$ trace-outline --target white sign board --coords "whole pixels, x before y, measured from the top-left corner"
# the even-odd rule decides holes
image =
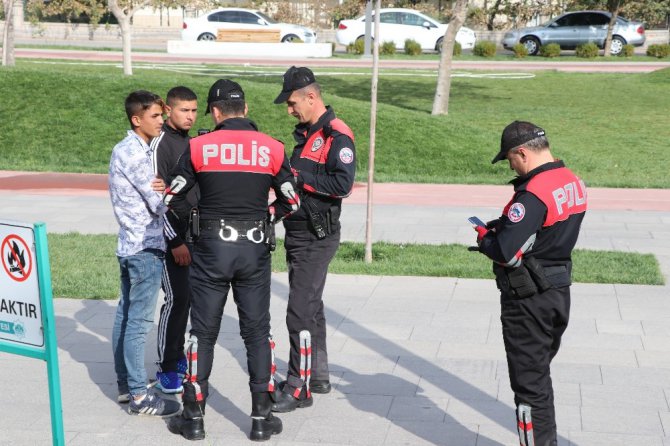
[[[40,347],[44,346],[44,336],[42,324],[42,316],[36,258],[34,233],[32,225],[8,221],[0,221],[0,262],[2,266],[0,270],[0,339]]]

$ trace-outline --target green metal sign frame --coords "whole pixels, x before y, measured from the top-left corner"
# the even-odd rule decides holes
[[[33,230],[35,245],[35,264],[37,268],[42,323],[44,338],[44,347],[37,347],[0,339],[0,352],[4,352],[39,359],[46,361],[48,382],[50,398],[50,407],[53,445],[64,446],[64,436],[61,393],[57,349],[56,327],[53,304],[53,299],[46,227],[44,223],[34,223]],[[29,228],[29,224],[23,227]]]

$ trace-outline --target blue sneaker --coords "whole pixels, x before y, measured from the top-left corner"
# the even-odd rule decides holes
[[[184,357],[183,357],[178,360],[177,365],[177,373],[182,381],[183,381],[187,373],[188,369],[188,363],[186,358]]]
[[[167,418],[178,414],[181,409],[181,405],[176,401],[163,399],[149,392],[141,402],[137,403],[131,398],[128,409],[128,413],[132,415],[154,416],[156,417]]]
[[[182,384],[183,378],[180,378],[178,372],[157,372],[156,377],[157,381],[156,382],[155,387],[162,392],[168,394],[175,394],[183,392],[183,388]]]

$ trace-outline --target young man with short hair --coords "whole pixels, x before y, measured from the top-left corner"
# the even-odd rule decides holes
[[[120,402],[129,402],[128,412],[132,414],[165,417],[176,415],[180,408],[179,402],[166,400],[147,391],[146,371],[144,365],[146,337],[152,326],[162,273],[165,244],[161,217],[167,210],[158,193],[151,187],[154,174],[151,149],[147,143],[159,134],[163,121],[162,117],[164,104],[160,97],[147,91],[139,90],[129,94],[125,101],[126,113],[132,129],[123,140],[113,148],[109,170],[109,188],[113,209],[119,226],[118,241],[116,252],[120,266],[121,297],[117,309],[112,336],[114,360]]]
[[[187,219],[178,226],[174,226],[165,218],[164,229],[168,249],[166,253],[162,286],[165,295],[159,318],[157,346],[158,356],[157,388],[167,394],[179,393],[183,391],[182,381],[186,372],[187,362],[184,354],[185,332],[189,316],[191,292],[189,277],[192,243]],[[181,156],[189,147],[190,138],[189,133],[196,121],[198,104],[196,95],[190,88],[178,86],[169,90],[166,97],[166,111],[167,117],[159,135],[151,141],[151,147],[155,153],[156,174],[168,183],[172,180],[171,174]],[[197,184],[186,196],[186,204],[192,209],[197,207],[199,196]]]

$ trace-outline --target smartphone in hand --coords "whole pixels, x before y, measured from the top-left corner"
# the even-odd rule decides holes
[[[482,220],[475,216],[471,216],[473,217],[469,217],[468,220],[472,225],[477,226],[486,227],[486,225]]]

